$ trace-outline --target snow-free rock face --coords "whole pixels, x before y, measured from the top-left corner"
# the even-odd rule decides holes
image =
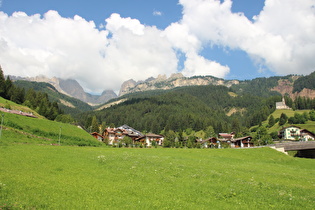
[[[105,103],[111,99],[115,98],[117,97],[116,93],[112,90],[106,90],[100,95],[92,95],[88,93],[86,93],[82,87],[76,80],[70,79],[66,79],[66,80],[54,77],[52,78],[48,78],[44,76],[36,76],[38,77],[26,78],[16,77],[12,77],[13,79],[18,80],[24,80],[36,82],[43,82],[48,83],[54,86],[58,92],[62,93],[69,96],[76,98],[82,101],[92,105],[96,105]]]
[[[298,76],[293,76],[289,79],[282,79],[278,81],[278,85],[275,87],[271,89],[271,90],[279,92],[282,96],[286,95],[290,96],[290,98],[294,99],[298,97],[305,97],[313,99],[315,98],[315,90],[313,90],[305,88],[302,91],[298,92],[293,92],[293,89],[294,81],[298,79],[300,77]]]
[[[125,94],[129,93],[130,90],[134,88],[137,84],[137,82],[132,79],[125,81],[121,86],[119,94],[119,96],[125,95]]]
[[[210,76],[201,76],[189,77],[185,77],[180,73],[176,73],[178,74],[172,74],[168,79],[166,75],[160,75],[156,78],[150,78],[150,80],[147,80],[143,82],[136,82],[133,80],[129,80],[123,83],[121,87],[119,96],[130,93],[142,91],[153,90],[166,90],[178,87],[188,86],[211,85],[223,85],[229,87],[234,84],[239,84],[239,80],[225,80],[217,78]]]

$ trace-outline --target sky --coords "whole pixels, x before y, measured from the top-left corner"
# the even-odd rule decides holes
[[[293,74],[306,75],[315,71],[315,0],[177,0],[91,0],[87,1],[75,0],[0,0],[0,63],[5,75],[33,77],[41,75],[66,79],[76,79],[88,93],[99,94],[105,90],[111,89],[117,92],[124,81],[131,79],[138,81],[164,74],[168,76],[180,72],[185,76],[202,76],[209,75],[225,79],[245,80],[254,78]]]

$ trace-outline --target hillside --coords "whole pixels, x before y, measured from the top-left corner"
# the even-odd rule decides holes
[[[0,106],[8,106],[9,104],[11,110],[16,110],[26,112],[32,112],[37,118],[28,117],[17,114],[13,114],[5,112],[0,112],[1,116],[3,120],[3,127],[0,141],[0,145],[4,145],[14,143],[30,143],[34,144],[55,145],[67,145],[90,146],[99,146],[102,144],[99,142],[86,132],[83,130],[73,125],[48,120],[41,116],[40,116],[34,111],[28,108],[0,98]]]
[[[27,90],[31,88],[37,91],[43,92],[48,94],[50,100],[52,101],[56,101],[60,107],[64,112],[68,114],[72,114],[81,113],[87,111],[92,110],[92,107],[86,103],[80,100],[73,97],[71,97],[60,92],[52,85],[48,83],[42,82],[34,82],[22,80],[18,80],[13,83],[17,86],[23,88]]]
[[[282,113],[286,114],[289,118],[294,116],[295,113],[301,114],[301,115],[306,112],[307,113],[309,113],[310,110],[295,110],[297,111],[289,110],[275,110],[268,118],[269,119],[272,114],[275,119],[280,118],[280,117]],[[308,120],[305,124],[293,124],[294,125],[295,125],[308,130],[314,133],[315,133],[315,121]],[[284,127],[290,126],[291,124],[288,122],[281,126],[277,123],[273,126],[267,129],[269,133],[273,132],[277,132],[283,128]],[[263,122],[262,125],[267,126],[268,124],[268,120],[267,120]]]
[[[91,105],[96,105],[104,103],[113,98],[115,98],[118,96],[111,90],[104,90],[102,94],[100,95],[93,95],[85,92],[81,85],[75,80],[71,79],[66,79],[66,80],[54,77],[52,78],[48,78],[44,76],[40,76],[28,78],[12,76],[10,76],[11,79],[18,82],[19,83],[22,81],[34,82],[39,83],[47,83],[51,85],[55,90],[64,95],[72,97],[80,100]],[[26,84],[22,82],[23,86],[24,85]]]
[[[130,94],[126,96],[122,103],[94,112],[88,112],[77,117],[83,125],[85,120],[92,116],[96,115],[99,122],[113,123],[117,125],[127,124],[140,130],[157,133],[165,129],[169,129],[177,131],[183,130],[191,128],[197,131],[206,129],[208,126],[212,126],[216,132],[229,132],[234,129],[238,131],[242,130],[242,127],[249,127],[252,125],[257,125],[261,120],[265,120],[275,106],[275,102],[282,99],[280,95],[272,97],[268,99],[262,97],[250,95],[239,95],[232,93],[230,88],[224,86],[208,85],[206,86],[200,86],[182,87],[164,91],[159,90]],[[230,110],[233,110],[233,114],[231,114]],[[125,97],[119,97],[120,100]]]

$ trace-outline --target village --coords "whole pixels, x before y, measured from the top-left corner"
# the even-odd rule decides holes
[[[113,146],[118,146],[126,143],[122,140],[126,137],[130,137],[132,146],[139,145],[143,147],[162,146],[165,138],[163,135],[151,133],[144,134],[137,130],[127,125],[123,125],[116,128],[112,128],[108,127],[100,134],[96,132],[91,133],[92,136],[100,141]],[[194,144],[198,144],[202,148],[221,148],[225,147],[232,148],[248,148],[256,146],[253,141],[253,136],[246,136],[235,138],[235,132],[230,133],[220,133],[215,137],[209,137],[205,139],[197,138],[196,136]],[[278,132],[278,136],[280,140],[274,143],[283,142],[310,141],[315,140],[315,134],[308,130],[295,125],[291,125],[286,127],[282,127]],[[283,96],[282,101],[276,103],[276,109],[285,110],[292,109],[287,106]],[[187,138],[184,142],[187,143]]]
[[[137,130],[127,125],[123,125],[114,129],[109,127],[104,130],[102,134],[95,132],[91,133],[92,136],[100,141],[108,144],[114,146],[123,145],[124,143],[123,138],[128,137],[132,140],[131,144],[132,146],[139,145],[146,147],[159,146],[163,146],[164,139],[164,135],[154,134],[152,133],[144,134]],[[252,136],[247,136],[235,138],[235,132],[229,133],[219,133],[218,137],[210,137],[206,139],[201,139],[196,137],[195,144],[199,144],[203,148],[222,148],[222,145],[225,145],[230,148],[245,148],[254,147],[253,138]],[[279,132],[279,136],[282,142],[311,141],[315,139],[315,134],[309,130],[296,126],[292,125],[287,127],[282,128]]]

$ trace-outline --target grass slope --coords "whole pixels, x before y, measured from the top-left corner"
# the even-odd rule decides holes
[[[297,111],[289,110],[276,110],[270,115],[273,115],[275,119],[280,117],[283,112],[285,114],[289,117],[287,118],[293,117],[295,113],[302,114],[305,112],[309,113],[310,110],[295,110]],[[295,124],[295,125],[313,132],[315,133],[315,121],[310,121],[310,120],[303,124]],[[292,124],[286,123],[285,125],[281,126],[277,123],[275,125],[270,128],[269,127],[269,132],[279,131],[280,130],[284,127],[290,126]],[[268,120],[267,120],[263,122],[263,125],[267,125],[268,124]],[[268,118],[269,120],[269,117]]]
[[[9,104],[12,109],[20,110],[26,112],[32,112],[40,118],[33,118],[4,112],[0,112],[1,119],[4,116],[2,134],[0,140],[0,144],[23,143],[46,144],[59,144],[59,135],[60,137],[60,143],[63,145],[95,146],[99,146],[102,144],[99,142],[89,134],[83,130],[73,125],[59,122],[52,121],[48,120],[34,112],[34,111],[28,108],[0,98],[0,106],[4,106],[5,104]]]
[[[31,145],[0,146],[0,208],[47,209],[191,209],[313,209],[315,202],[315,160],[292,158],[269,148],[251,149],[233,149],[211,150],[185,149],[139,149],[92,147],[71,147],[63,146],[59,147]]]

